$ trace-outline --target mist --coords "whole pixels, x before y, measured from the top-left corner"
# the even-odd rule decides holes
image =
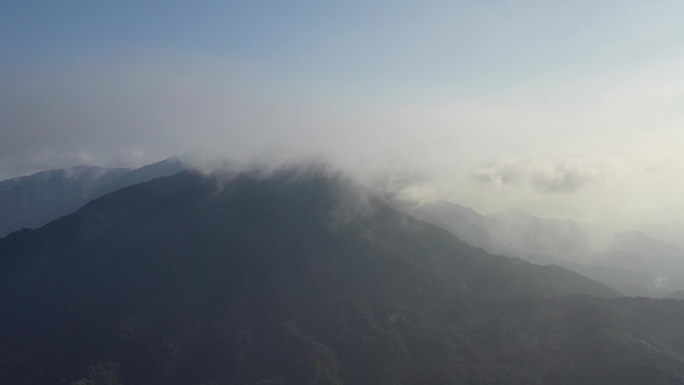
[[[684,3],[669,0],[604,2],[351,0],[343,1],[6,2],[0,6],[0,304],[0,377],[13,384],[290,384],[588,384],[684,384],[684,52]]]
[[[590,229],[590,236],[607,240],[612,233],[636,229],[680,246],[684,227],[684,185],[680,177],[684,171],[684,113],[680,107],[684,93],[684,61],[679,44],[682,28],[674,4],[629,2],[619,7],[523,4],[470,5],[459,3],[398,4],[394,7],[352,2],[344,6],[248,7],[215,4],[205,9],[140,7],[127,18],[123,13],[92,8],[19,7],[7,13],[4,31],[7,59],[0,63],[0,128],[0,179],[82,164],[110,167],[137,167],[177,155],[209,159],[224,159],[243,164],[280,164],[305,159],[321,159],[367,183],[420,203],[444,199],[487,214],[520,208],[540,217],[573,220]],[[89,23],[102,25],[94,31]]]

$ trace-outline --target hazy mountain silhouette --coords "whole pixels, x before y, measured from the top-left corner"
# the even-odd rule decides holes
[[[0,236],[25,227],[39,227],[52,220],[72,212],[87,202],[100,185],[110,183],[125,173],[127,169],[110,169],[91,166],[77,166],[69,169],[45,171],[33,175],[5,180],[0,183]]]
[[[523,210],[510,210],[489,215],[482,215],[467,207],[445,201],[437,201],[418,205],[407,202],[399,203],[397,207],[416,217],[446,229],[473,246],[481,247],[491,253],[508,255],[544,263],[567,260],[580,261],[589,255],[590,250],[588,237],[585,230],[575,222],[550,218],[539,218]]]
[[[639,231],[629,231],[615,235],[601,256],[601,263],[610,266],[618,266],[635,271],[643,272],[653,277],[647,286],[650,292],[656,296],[664,296],[673,291],[684,289],[684,250],[663,241],[651,237]]]
[[[442,201],[416,205],[408,202],[399,202],[398,207],[425,221],[444,228],[472,245],[481,247],[491,253],[518,257],[534,263],[559,265],[601,282],[627,295],[661,297],[672,291],[684,288],[684,266],[684,251],[676,247],[637,231],[632,231],[616,234],[608,245],[603,247],[592,246],[586,230],[576,222],[549,218],[540,218],[522,210],[511,210],[484,216],[466,207]]]
[[[585,230],[575,222],[568,220],[560,220],[552,218],[539,218],[524,210],[511,210],[504,212],[500,212],[487,216],[487,225],[490,236],[490,246],[493,252],[517,256],[533,260],[540,257],[556,260],[565,260],[582,261],[590,254],[589,239]]]
[[[684,250],[660,240],[651,237],[639,231],[630,231],[620,233],[615,235],[608,246],[608,253],[607,257],[613,261],[623,263],[627,266],[634,268],[651,272],[657,274],[661,274],[672,273],[672,270],[682,270],[684,267]]]
[[[459,238],[474,246],[483,248],[488,250],[491,242],[488,228],[487,217],[476,212],[470,208],[443,200],[439,200],[431,203],[417,205],[411,202],[394,202],[395,207],[400,210],[408,213],[422,220],[446,229]]]
[[[126,186],[150,180],[157,177],[171,175],[183,169],[181,162],[173,157],[166,160],[136,169],[114,168],[106,168],[82,165],[66,169],[45,171],[33,175],[9,179],[0,182],[0,237],[23,228],[37,228],[55,219],[73,212],[92,199]]]
[[[0,382],[15,384],[600,384],[682,384],[684,369],[684,304],[677,301],[621,299],[612,300],[580,295],[552,298],[574,293],[613,298],[617,293],[598,283],[561,267],[533,265],[519,259],[496,256],[472,247],[443,230],[388,207],[381,200],[334,175],[313,168],[283,170],[264,178],[242,173],[207,176],[190,171],[137,184],[93,200],[78,211],[36,230],[18,231],[0,240]]]
[[[684,290],[677,290],[668,294],[666,297],[671,299],[684,300]]]

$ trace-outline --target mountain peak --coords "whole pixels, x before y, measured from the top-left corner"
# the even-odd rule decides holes
[[[15,384],[53,383],[63,377],[73,382],[93,371],[105,370],[140,384],[225,383],[257,383],[261,381],[314,384],[317,373],[327,373],[323,383],[373,383],[414,384],[433,369],[418,356],[447,359],[438,352],[459,351],[470,346],[486,349],[474,330],[471,343],[452,333],[475,328],[475,320],[489,313],[476,307],[519,298],[542,298],[579,293],[611,298],[619,294],[580,275],[555,266],[536,266],[518,259],[491,255],[455,238],[446,231],[392,209],[380,199],[350,183],[339,174],[290,168],[265,173],[229,172],[206,174],[190,170],[120,189],[90,202],[84,207],[37,230],[18,232],[0,240],[0,328],[4,342],[0,349],[0,374]],[[422,343],[438,343],[438,351],[421,349]],[[453,373],[443,372],[450,383],[457,380]],[[390,351],[404,352],[395,357]]]

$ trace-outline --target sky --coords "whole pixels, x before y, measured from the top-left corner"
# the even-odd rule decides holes
[[[198,153],[240,160],[265,159],[276,162],[302,157],[319,157],[415,199],[447,199],[487,213],[516,207],[541,216],[568,218],[618,229],[643,228],[676,237],[684,234],[684,22],[684,1],[665,1],[363,1],[35,1],[0,1],[0,179],[82,164],[135,167],[177,154]]]

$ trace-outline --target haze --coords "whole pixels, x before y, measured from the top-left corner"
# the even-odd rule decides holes
[[[684,233],[684,129],[684,3],[672,1],[567,2],[363,1],[329,2],[118,2],[110,3],[26,1],[0,5],[0,179],[84,163],[105,166],[136,166],[187,152],[232,159],[280,161],[300,157],[322,157],[346,169],[383,183],[417,199],[446,199],[486,213],[520,207],[540,216],[576,219],[611,231],[638,228],[674,242]]]

